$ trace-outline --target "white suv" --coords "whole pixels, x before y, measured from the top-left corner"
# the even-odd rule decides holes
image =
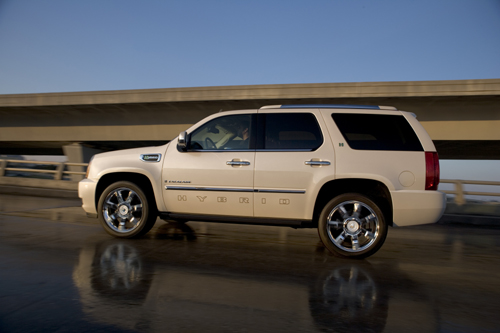
[[[434,146],[429,136],[413,114],[397,110],[393,107],[340,105],[276,105],[253,110],[229,111],[212,115],[194,125],[164,146],[116,151],[95,155],[88,169],[88,176],[79,183],[79,195],[83,201],[83,207],[89,216],[99,217],[104,229],[113,236],[127,238],[143,235],[149,231],[158,217],[166,220],[226,222],[289,226],[297,228],[317,226],[322,243],[336,255],[344,257],[366,257],[375,253],[382,245],[386,237],[388,226],[405,226],[437,222],[445,209],[445,195],[437,190],[439,179],[439,160]]]

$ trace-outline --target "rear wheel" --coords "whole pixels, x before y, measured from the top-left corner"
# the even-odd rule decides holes
[[[147,233],[155,223],[157,216],[155,205],[148,197],[141,188],[133,183],[125,181],[121,181],[112,184],[105,189],[100,198],[98,208],[99,219],[106,232],[118,238],[129,238],[138,237]]]
[[[383,244],[387,235],[387,224],[383,213],[376,203],[364,195],[353,193],[339,195],[326,204],[321,213],[318,223],[318,231],[320,238],[325,246],[335,255],[341,257],[364,258],[374,254]]]

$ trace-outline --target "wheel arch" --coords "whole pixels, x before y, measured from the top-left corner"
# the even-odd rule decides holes
[[[96,187],[95,196],[95,206],[98,207],[99,199],[106,188],[110,185],[116,182],[121,181],[128,181],[133,183],[142,189],[148,198],[150,203],[154,204],[154,209],[158,211],[158,205],[156,201],[156,197],[154,191],[151,181],[146,175],[138,173],[128,172],[118,172],[114,173],[109,173],[104,175],[100,178],[98,183]]]
[[[315,224],[317,224],[319,217],[324,206],[333,198],[339,195],[347,193],[358,193],[366,196],[376,203],[382,211],[388,225],[393,226],[393,212],[391,195],[389,190],[386,185],[379,181],[370,179],[346,178],[348,179],[338,179],[330,181],[324,184],[320,190],[316,199],[313,215],[313,220]]]

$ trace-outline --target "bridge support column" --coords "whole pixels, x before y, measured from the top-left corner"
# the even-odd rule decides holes
[[[72,143],[74,144],[62,146],[63,151],[68,160],[68,163],[89,163],[92,156],[96,154],[101,152],[100,150],[86,147],[78,143]],[[68,166],[68,171],[72,171],[83,172],[85,171],[85,167],[79,166]],[[80,175],[71,175],[71,181],[78,181],[84,178]]]

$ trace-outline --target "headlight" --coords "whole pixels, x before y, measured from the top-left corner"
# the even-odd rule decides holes
[[[93,156],[90,160],[89,164],[88,164],[85,176],[84,180],[85,179],[87,179],[89,175],[90,170],[92,161],[94,157]]]

